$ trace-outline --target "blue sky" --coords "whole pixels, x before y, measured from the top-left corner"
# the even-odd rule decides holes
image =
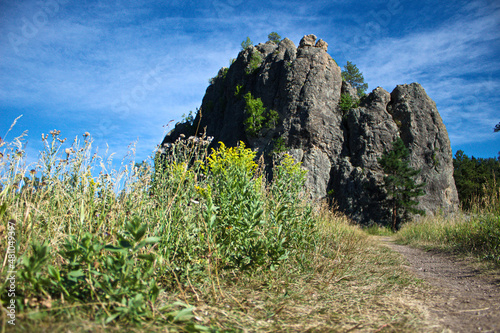
[[[143,160],[152,153],[165,134],[182,115],[199,107],[210,78],[239,53],[241,43],[248,35],[254,43],[265,42],[269,33],[275,31],[298,44],[302,36],[311,33],[328,42],[330,54],[342,68],[348,60],[354,62],[363,73],[370,90],[380,86],[391,92],[397,84],[419,82],[436,103],[448,131],[454,153],[459,149],[477,157],[496,157],[500,149],[500,133],[493,133],[493,128],[500,120],[500,65],[500,3],[496,1],[408,1],[398,0],[362,2],[358,1],[278,0],[254,1],[232,0],[135,1],[47,0],[35,1],[1,0],[0,9],[0,137],[4,135],[16,117],[23,115],[6,139],[11,139],[28,129],[27,153],[34,161],[41,147],[41,134],[57,128],[68,142],[87,131],[94,137],[96,145],[103,151],[107,144],[118,159],[125,156],[130,143],[136,142],[137,161]]]

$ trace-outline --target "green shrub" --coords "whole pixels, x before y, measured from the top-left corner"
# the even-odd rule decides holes
[[[277,111],[273,110],[269,110],[267,113],[266,117],[267,121],[266,123],[266,127],[271,128],[276,128],[277,125],[279,120],[279,115]]]
[[[281,36],[277,33],[275,32],[271,32],[268,36],[268,41],[275,42],[273,43],[279,44],[281,40]]]
[[[240,98],[242,93],[243,87],[243,85],[238,85],[235,87],[235,91],[234,96],[238,98]]]
[[[289,157],[276,164],[276,172],[279,176],[272,183],[272,196],[267,192],[264,178],[255,161],[255,153],[240,143],[239,147],[229,148],[221,143],[220,147],[211,154],[201,166],[202,173],[195,163],[191,168],[185,162],[179,167],[172,168],[167,166],[162,172],[164,178],[181,179],[179,183],[170,184],[169,188],[183,186],[183,194],[188,192],[188,197],[198,202],[194,208],[198,213],[194,213],[200,218],[186,219],[185,216],[193,216],[184,208],[175,215],[184,222],[178,227],[171,225],[168,232],[175,241],[169,251],[175,252],[175,258],[165,253],[165,257],[175,262],[175,275],[177,279],[184,279],[189,276],[195,280],[211,272],[230,269],[244,270],[257,266],[274,267],[287,257],[290,249],[297,245],[293,240],[301,239],[305,222],[310,228],[314,225],[309,217],[310,210],[298,206],[303,185],[305,172]],[[210,253],[212,261],[206,259],[203,253]],[[167,183],[162,182],[162,188]]]
[[[230,69],[226,67],[222,67],[224,68],[221,68],[216,76],[209,79],[208,81],[210,85],[213,85],[216,81],[217,79],[222,78],[224,81],[229,70]]]
[[[248,66],[246,69],[246,74],[254,74],[259,68],[263,60],[261,55],[260,52],[257,51],[252,53]]]
[[[262,100],[259,98],[254,98],[250,91],[244,95],[244,99],[246,104],[245,108],[245,112],[248,116],[244,122],[245,130],[248,135],[256,137],[263,128],[275,128],[279,121],[279,114],[274,110],[267,110],[264,106]]]
[[[194,122],[195,116],[193,113],[193,111],[189,111],[188,114],[183,114],[182,117],[181,123],[184,123],[190,126],[193,126]],[[197,114],[199,110],[197,108]]]
[[[247,49],[253,45],[253,43],[250,39],[250,37],[247,37],[246,40],[244,40],[241,44],[241,46],[242,50],[246,50]]]
[[[244,97],[246,105],[245,107],[245,111],[248,116],[244,121],[245,129],[248,134],[252,136],[257,136],[260,131],[263,127],[264,123],[266,119],[264,115],[266,110],[260,98],[255,99],[249,91]]]
[[[287,147],[285,143],[285,139],[283,137],[279,137],[279,138],[273,140],[273,147],[272,154],[278,154],[283,153],[287,151]]]
[[[216,244],[222,267],[233,267],[244,269],[256,265],[263,265],[267,259],[267,250],[268,246],[266,237],[261,233],[266,222],[263,207],[265,203],[263,193],[261,189],[263,182],[262,178],[256,176],[257,165],[254,161],[256,153],[248,149],[241,143],[237,148],[226,148],[223,143],[218,150],[213,152],[208,159],[208,166],[206,176],[212,180],[210,185],[200,190],[206,201],[206,213],[204,217],[207,224],[209,233],[213,235],[214,246]]]
[[[346,115],[349,110],[353,108],[356,108],[359,104],[359,100],[353,100],[353,99],[350,94],[346,93],[342,93],[341,96],[340,103],[340,107],[343,112],[344,115]]]

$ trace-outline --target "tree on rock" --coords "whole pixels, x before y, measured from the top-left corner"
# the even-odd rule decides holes
[[[399,229],[401,221],[408,219],[410,213],[419,214],[423,215],[425,212],[416,208],[418,201],[414,199],[425,194],[422,188],[426,183],[416,184],[414,178],[419,174],[421,170],[416,170],[409,166],[409,161],[410,151],[406,148],[403,139],[399,138],[392,144],[393,148],[389,151],[385,151],[382,157],[378,160],[386,175],[384,178],[384,186],[387,192],[388,198],[387,203],[392,211],[391,226],[394,232]]]
[[[343,80],[349,83],[352,87],[356,89],[359,97],[364,96],[368,88],[368,84],[364,83],[364,79],[363,75],[359,70],[356,65],[349,61],[348,61],[341,73]]]
[[[275,42],[273,43],[279,44],[281,40],[281,36],[276,32],[271,32],[268,36],[268,41]]]
[[[251,37],[247,37],[246,40],[244,40],[241,44],[242,51],[243,50],[245,50],[249,48],[253,45],[253,43],[250,38]]]

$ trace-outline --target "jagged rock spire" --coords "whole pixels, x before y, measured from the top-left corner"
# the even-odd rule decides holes
[[[270,165],[270,156],[278,141],[285,144],[290,152],[308,171],[307,187],[313,198],[321,198],[328,195],[336,201],[340,209],[362,224],[379,223],[389,220],[390,211],[382,206],[386,195],[381,185],[384,175],[378,163],[378,159],[397,137],[401,137],[411,152],[411,165],[422,170],[419,180],[425,182],[426,195],[420,198],[420,208],[428,213],[457,210],[458,197],[453,178],[452,156],[448,135],[435,104],[418,83],[397,86],[391,94],[379,86],[363,100],[359,107],[346,111],[340,108],[341,93],[355,95],[354,91],[347,83],[342,81],[340,68],[327,52],[328,44],[314,35],[306,35],[301,40],[298,49],[292,41],[286,38],[277,45],[271,42],[260,44],[242,51],[229,69],[220,71],[207,89],[200,110],[193,122],[200,125],[179,124],[164,139],[164,143],[175,141],[182,132],[187,136],[194,135],[195,128],[202,130],[206,128],[206,134],[214,137],[214,143],[221,141],[230,147],[243,140],[249,147],[257,149]],[[277,111],[279,119],[274,127],[262,129],[256,137],[246,134],[244,123],[247,116],[243,96],[249,92],[262,100],[265,109]]]

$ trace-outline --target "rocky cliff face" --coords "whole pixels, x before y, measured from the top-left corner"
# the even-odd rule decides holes
[[[267,156],[281,144],[308,170],[307,186],[313,198],[321,198],[329,195],[333,197],[341,210],[362,224],[383,223],[388,220],[390,212],[382,204],[386,196],[382,186],[384,175],[378,163],[378,159],[397,137],[401,137],[411,152],[411,166],[422,169],[418,181],[426,182],[426,195],[420,198],[420,208],[429,213],[455,210],[459,202],[453,178],[452,154],[447,132],[435,105],[418,83],[397,86],[391,94],[379,87],[367,96],[358,107],[345,112],[340,107],[341,92],[355,96],[355,91],[346,83],[342,81],[340,68],[327,52],[328,44],[311,34],[302,39],[298,48],[286,38],[277,45],[271,42],[251,47],[241,52],[229,69],[223,68],[208,87],[200,109],[194,121],[199,130],[206,128],[207,135],[214,136],[214,142],[222,141],[230,147],[241,141]],[[246,118],[244,94],[249,93],[261,99],[266,110],[274,110],[280,115],[276,125],[262,128],[257,136],[246,134],[244,123]],[[180,134],[195,135],[195,127],[188,124],[179,124],[165,137],[163,144],[177,140]]]

